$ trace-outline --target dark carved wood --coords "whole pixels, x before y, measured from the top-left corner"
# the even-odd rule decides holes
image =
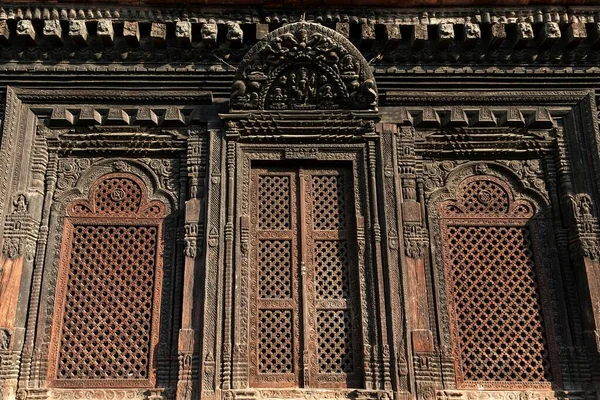
[[[0,399],[180,399],[493,399],[595,399],[600,389],[600,227],[597,220],[600,191],[600,129],[597,100],[600,29],[597,6],[397,8],[295,7],[277,9],[232,7],[66,4],[3,4],[0,10],[0,144]],[[81,252],[130,237],[144,252],[120,246],[106,258],[80,257]],[[159,212],[131,211],[127,197],[136,195]],[[163,256],[143,261],[152,251]]]

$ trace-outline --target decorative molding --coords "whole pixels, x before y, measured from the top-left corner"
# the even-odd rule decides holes
[[[202,8],[188,5],[184,8],[125,7],[116,5],[99,8],[85,5],[77,9],[66,6],[50,7],[29,7],[19,4],[6,4],[0,11],[0,39],[7,47],[0,57],[1,62],[26,61],[78,62],[86,61],[116,64],[137,62],[135,69],[147,62],[170,63],[200,61],[229,69],[238,62],[249,47],[264,38],[271,24],[312,23],[335,26],[340,35],[361,44],[361,49],[375,65],[414,64],[423,65],[493,63],[514,64],[539,64],[543,68],[549,64],[571,65],[573,61],[592,66],[597,64],[600,57],[598,49],[598,6],[570,7],[553,6],[484,8],[460,7],[446,9],[442,12],[420,12],[416,9],[384,8],[319,10],[311,9],[306,12],[290,9],[258,11],[248,7],[224,7]],[[242,25],[250,35],[244,40]],[[149,30],[139,29],[145,25],[150,26]],[[403,41],[402,35],[409,35],[408,40]],[[225,35],[217,35],[216,31],[224,31]],[[62,29],[63,20],[68,29]],[[123,30],[114,28],[123,24]]]

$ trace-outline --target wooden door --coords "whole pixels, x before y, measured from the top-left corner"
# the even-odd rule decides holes
[[[352,175],[348,170],[341,168],[324,169],[310,168],[253,168],[251,179],[251,202],[250,253],[251,257],[250,384],[254,387],[311,387],[320,388],[361,387],[360,363],[362,354],[359,311],[356,295],[358,289],[357,278]]]

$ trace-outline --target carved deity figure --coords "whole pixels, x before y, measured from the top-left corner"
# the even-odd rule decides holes
[[[287,99],[288,97],[285,90],[280,87],[275,87],[271,96],[271,107],[274,109],[283,109],[287,108]]]
[[[25,195],[23,194],[19,194],[15,199],[13,202],[14,210],[17,213],[26,213],[28,208],[27,199]]]
[[[302,66],[298,71],[298,76],[293,72],[290,76],[292,83],[292,88],[294,95],[294,100],[297,105],[307,105],[314,97],[316,88],[315,87],[315,73],[309,73],[308,69]]]

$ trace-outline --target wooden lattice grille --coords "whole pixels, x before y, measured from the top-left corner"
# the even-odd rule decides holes
[[[485,176],[468,178],[459,185],[455,201],[441,203],[443,245],[446,279],[451,306],[454,355],[456,359],[456,371],[459,388],[496,388],[549,387],[551,381],[550,358],[542,309],[542,305],[534,256],[534,238],[530,227],[533,214],[533,206],[525,200],[514,200],[510,188],[497,178]]]
[[[259,387],[359,387],[361,382],[359,367],[361,350],[357,305],[353,298],[356,293],[355,266],[356,259],[351,250],[352,237],[348,230],[352,207],[351,176],[343,169],[322,170],[314,169],[266,169],[256,168],[252,170],[251,209],[251,281],[250,360],[251,386]]]
[[[154,349],[157,345],[162,275],[162,223],[164,215],[164,205],[157,201],[148,202],[144,183],[133,175],[116,173],[103,176],[91,187],[89,200],[76,200],[67,207],[68,216],[65,224],[59,283],[57,287],[57,303],[52,342],[52,358],[49,370],[49,378],[54,387],[107,386],[141,387],[154,385]]]

